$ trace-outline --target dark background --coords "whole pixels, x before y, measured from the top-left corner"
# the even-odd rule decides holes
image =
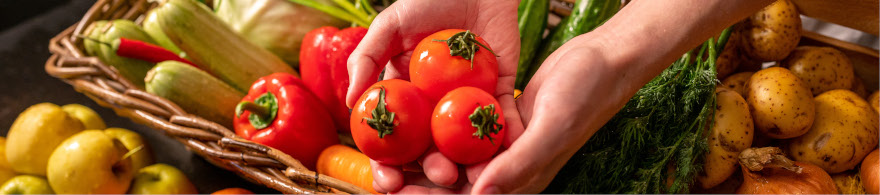
[[[197,187],[200,193],[210,193],[227,187],[241,187],[259,193],[277,193],[279,192],[249,182],[233,173],[212,165],[188,150],[180,143],[168,137],[160,131],[133,122],[129,119],[117,116],[112,110],[100,106],[84,95],[77,92],[69,85],[47,74],[43,67],[50,54],[48,47],[50,39],[78,21],[95,1],[91,0],[0,0],[0,136],[4,137],[18,114],[31,105],[43,102],[49,102],[60,105],[75,103],[87,106],[97,111],[105,121],[108,127],[119,127],[136,131],[146,139],[153,152],[156,162],[172,165],[182,170]]]

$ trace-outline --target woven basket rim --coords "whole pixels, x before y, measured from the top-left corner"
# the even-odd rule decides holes
[[[91,23],[98,20],[127,19],[140,23],[146,11],[157,7],[158,3],[141,0],[128,1],[124,0],[98,0],[85,14],[82,19],[49,40],[49,49],[52,54],[45,63],[45,72],[69,84],[77,91],[85,95],[102,106],[113,109],[117,115],[125,117],[156,130],[160,130],[170,137],[184,144],[187,148],[214,165],[234,172],[240,176],[253,182],[264,185],[284,193],[331,193],[366,194],[370,192],[352,184],[309,170],[298,161],[279,150],[243,139],[224,126],[186,112],[173,102],[148,93],[137,87],[120,75],[114,67],[106,65],[96,57],[84,55],[82,41],[82,34]]]

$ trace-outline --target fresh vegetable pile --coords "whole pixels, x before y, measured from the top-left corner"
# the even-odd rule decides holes
[[[547,191],[567,193],[684,193],[692,191],[700,193],[821,193],[854,192],[876,189],[876,177],[860,177],[877,165],[876,160],[865,157],[878,146],[878,116],[876,106],[869,105],[860,79],[855,76],[851,62],[842,52],[830,47],[798,46],[801,25],[798,11],[789,0],[780,0],[731,28],[729,38],[722,34],[718,47],[714,49],[710,40],[694,53],[688,53],[640,90],[619,113],[587,142],[559,173]],[[757,158],[752,147],[779,146],[772,153],[762,148],[761,163],[772,168],[760,169],[746,164],[743,158]],[[776,66],[762,69],[761,62],[776,61]],[[837,188],[831,174],[841,179]],[[854,170],[861,163],[866,170]],[[778,165],[776,160],[787,162],[785,166]]]
[[[8,140],[0,136],[0,193],[5,194],[85,194],[102,193],[119,194],[123,193],[138,194],[197,194],[196,188],[182,172],[173,166],[159,163],[155,164],[149,147],[140,135],[132,131],[120,128],[107,128],[96,112],[87,107],[77,104],[71,104],[60,106],[50,103],[41,103],[29,107],[16,118],[7,135]]]
[[[148,12],[140,26],[129,20],[97,21],[86,29],[83,46],[88,54],[115,68],[130,85],[174,102],[185,111],[235,130],[237,136],[284,151],[308,168],[374,192],[369,159],[391,165],[402,165],[414,162],[432,147],[457,164],[476,164],[490,159],[498,152],[507,134],[503,111],[494,96],[498,83],[498,57],[485,39],[465,28],[437,31],[418,42],[409,65],[410,80],[382,80],[367,88],[350,111],[344,102],[349,83],[347,59],[365,36],[376,12],[367,0],[259,0],[248,3],[236,0],[215,0],[212,9],[194,0],[171,0]],[[880,101],[880,92],[874,92],[866,102],[867,93],[845,53],[830,47],[800,46],[800,17],[790,0],[780,0],[684,55],[646,85],[568,161],[545,192],[556,193],[794,193],[877,192],[877,154]],[[522,90],[547,56],[569,40],[597,28],[620,9],[620,1],[578,0],[569,15],[545,37],[549,0],[522,0],[518,12],[521,47],[515,87]],[[72,173],[60,179],[54,172],[64,173],[65,164],[53,167],[48,151],[24,151],[34,155],[23,158],[21,151],[11,150],[5,154],[17,172],[41,175],[49,175],[47,182],[38,177],[22,178],[23,182],[51,184],[55,192],[89,193],[94,192],[125,193],[131,174],[120,180],[84,180],[109,184],[91,189],[80,183],[66,183]],[[39,118],[64,127],[42,127],[64,135],[23,144],[66,145],[65,137],[80,137],[113,143],[111,132],[81,129],[105,129],[93,119],[80,119],[80,123],[62,116]],[[136,169],[152,163],[137,163],[143,152],[123,152],[141,150],[122,142],[126,147],[116,145],[94,146],[120,161],[111,166]],[[58,154],[60,160],[83,151],[64,151]],[[34,138],[10,139],[9,147]],[[764,69],[760,63],[773,61],[776,65]],[[245,193],[236,188],[216,193]],[[736,190],[719,190],[732,184]],[[352,27],[340,28],[348,21]]]

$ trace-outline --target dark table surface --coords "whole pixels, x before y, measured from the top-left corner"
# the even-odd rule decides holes
[[[59,0],[47,0],[12,2],[5,0],[0,0],[0,136],[5,136],[17,115],[31,105],[43,102],[49,102],[61,105],[75,103],[87,106],[97,111],[105,121],[108,127],[119,127],[132,130],[144,136],[153,151],[156,162],[168,164],[178,168],[184,172],[201,193],[210,193],[227,187],[241,187],[259,193],[279,193],[271,189],[247,181],[232,172],[216,167],[188,150],[180,143],[168,137],[160,131],[135,123],[128,119],[118,116],[110,109],[99,106],[89,98],[77,92],[69,85],[47,74],[43,67],[50,54],[48,47],[48,40],[78,21],[94,1],[86,0],[63,1]],[[18,13],[24,14],[29,17],[11,16]]]

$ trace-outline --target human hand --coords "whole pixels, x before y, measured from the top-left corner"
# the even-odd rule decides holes
[[[501,105],[507,124],[508,136],[502,145],[509,146],[516,131],[522,133],[522,124],[512,96],[519,50],[519,40],[516,16],[518,1],[500,0],[450,0],[446,1],[426,0],[404,0],[395,3],[377,16],[367,34],[349,58],[348,69],[351,81],[346,100],[347,105],[351,107],[364,91],[376,81],[380,71],[385,68],[384,79],[400,79],[409,80],[408,67],[412,53],[418,43],[427,36],[441,30],[450,29],[463,29],[470,30],[484,39],[498,56],[498,84],[494,95]],[[420,183],[426,186],[453,186],[459,178],[458,166],[434,150],[430,150],[419,161],[425,171],[417,174],[403,172],[401,167],[381,165],[373,161],[374,178],[375,177],[374,188],[381,192],[400,191],[403,185]]]

